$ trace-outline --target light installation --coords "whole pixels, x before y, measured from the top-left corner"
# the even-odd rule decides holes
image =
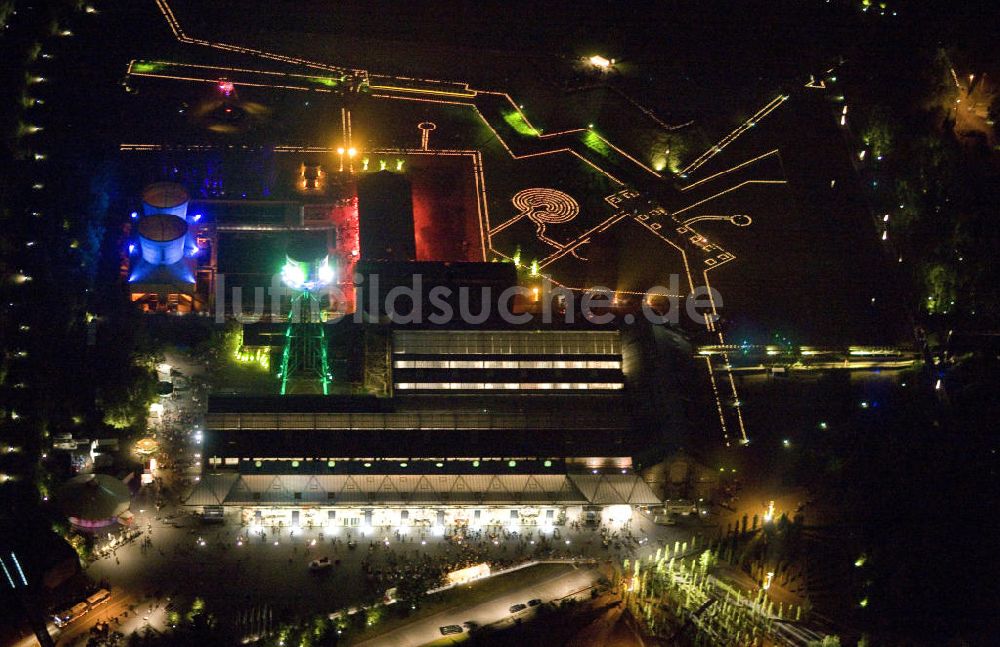
[[[546,234],[546,225],[566,223],[574,219],[580,213],[579,205],[571,196],[558,190],[547,188],[531,188],[520,191],[512,197],[512,202],[518,213],[510,219],[494,228],[490,233],[495,234],[525,217],[529,218],[536,225],[536,236],[542,241],[557,248],[563,247],[560,243],[549,238]]]
[[[340,81],[357,89],[365,87],[372,91],[371,97],[463,106],[472,109],[496,137],[501,146],[516,160],[546,155],[565,153],[574,156],[616,184],[624,186],[624,182],[570,146],[557,147],[539,152],[516,154],[474,103],[479,96],[494,95],[502,97],[523,116],[519,107],[507,93],[473,89],[466,83],[426,79],[369,74],[366,70],[345,68],[285,54],[233,44],[192,37],[185,33],[167,0],[156,0],[157,5],[176,39],[182,43],[238,53],[323,71],[340,77]],[[678,177],[685,179],[738,138],[750,130],[790,97],[779,95],[686,167],[677,171]],[[703,275],[708,284],[708,270],[716,268],[736,257],[687,227],[683,233],[693,234],[689,241],[707,254],[711,250],[712,256],[704,259]],[[480,153],[475,150],[477,180],[485,223],[481,222],[484,256],[488,248],[499,258],[511,258],[492,247]],[[647,222],[651,216],[644,214],[634,219],[653,234],[680,252],[691,284],[691,272],[684,249],[669,238],[663,224]],[[286,79],[305,75],[247,70],[256,74],[280,75],[286,84],[241,82],[241,84],[330,93],[329,88],[315,88],[315,81],[308,88],[288,84]],[[540,262],[540,270],[561,256],[571,252],[576,257],[576,248],[584,242],[586,236],[557,248],[554,254]],[[659,168],[651,168],[598,135],[611,150],[658,178],[662,177]],[[675,130],[689,126],[691,122],[673,126],[663,122],[649,109],[626,97],[637,108],[666,130]],[[607,71],[617,63],[598,54],[583,59],[597,70]],[[561,132],[542,134],[540,130],[535,131],[539,139],[576,135],[586,130],[580,128]],[[188,80],[216,80],[211,77],[195,79],[188,76],[144,74],[130,64],[129,74],[155,76]],[[601,223],[587,234],[607,230],[622,218],[613,217]],[[158,145],[122,145],[122,150],[158,150]],[[713,198],[756,182],[750,181],[716,194]],[[736,412],[740,430],[746,442],[741,413],[738,406]],[[750,223],[743,220],[730,220],[731,224],[741,227]],[[710,176],[681,189],[686,190],[715,176]],[[706,322],[710,330],[718,334],[722,344],[722,333]],[[822,85],[811,78],[807,88]],[[231,74],[239,68],[225,68],[223,74]],[[730,373],[730,385],[735,397],[735,384]],[[379,165],[384,171],[388,162],[381,159]],[[344,129],[349,143],[349,120]],[[701,201],[678,212],[686,211],[706,201]],[[784,181],[756,181],[783,185]],[[841,115],[841,125],[846,124],[846,115]],[[743,165],[739,165],[720,174],[728,173]],[[527,127],[535,128],[523,117]],[[406,96],[415,93],[425,97]],[[830,82],[835,82],[837,77],[829,77]],[[382,95],[378,91],[393,93]],[[721,404],[718,400],[721,418]]]
[[[321,393],[328,396],[332,375],[330,371],[325,330],[320,311],[320,303],[316,292],[332,284],[337,276],[327,256],[315,263],[302,262],[286,255],[286,261],[280,272],[282,282],[293,291],[278,375],[281,395],[292,393]]]

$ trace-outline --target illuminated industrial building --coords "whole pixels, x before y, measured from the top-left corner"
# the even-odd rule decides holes
[[[187,313],[205,309],[211,272],[205,269],[204,257],[211,252],[205,232],[199,229],[200,214],[188,214],[189,195],[181,185],[165,182],[148,185],[143,192],[142,214],[133,211],[132,218],[136,242],[129,244],[129,266],[128,281],[132,300],[139,303],[145,311]]]
[[[570,520],[608,520],[636,506],[654,506],[660,501],[633,468],[632,456],[651,440],[637,420],[630,374],[638,363],[626,348],[632,332],[611,327],[501,327],[495,322],[482,327],[459,326],[444,330],[342,322],[332,326],[348,326],[364,348],[359,374],[350,370],[339,379],[354,379],[374,395],[292,396],[212,396],[205,428],[206,471],[187,504],[198,507],[239,509],[247,523],[360,527],[405,527],[504,524],[546,526]]]
[[[254,290],[279,281],[293,295],[279,306],[267,303],[258,323],[244,324],[237,360],[254,364],[272,378],[272,387],[220,389],[210,398],[204,433],[204,474],[185,504],[212,515],[238,511],[248,524],[308,524],[340,527],[485,525],[494,523],[549,526],[572,520],[625,520],[634,506],[654,506],[660,501],[634,469],[634,456],[650,445],[635,347],[644,332],[614,324],[543,324],[539,318],[514,326],[495,317],[498,295],[521,280],[515,263],[483,262],[478,231],[442,231],[441,241],[432,237],[441,208],[400,171],[344,172],[301,161],[287,174],[295,191],[240,199],[200,186],[201,197],[190,201],[177,185],[153,185],[144,195],[149,207],[135,225],[141,250],[134,258],[130,278],[136,300],[159,312],[178,293],[176,313],[223,307],[228,316],[252,311]],[[384,308],[384,297],[395,287],[409,285],[420,274],[426,287],[409,304],[425,303],[433,285],[469,290],[472,312],[491,305],[494,315],[477,324],[403,324]],[[153,291],[150,277],[166,272],[172,279]],[[338,319],[335,315],[357,311],[359,316]]]

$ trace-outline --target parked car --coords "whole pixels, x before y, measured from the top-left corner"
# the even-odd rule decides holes
[[[527,602],[528,607],[534,607],[538,606],[542,604],[542,600],[537,598],[533,599],[532,599]]]
[[[332,566],[332,562],[329,557],[325,556],[312,560],[309,564],[309,569],[312,571],[318,571],[323,570]]]
[[[459,634],[463,633],[463,628],[458,625],[448,625],[440,627],[440,631],[442,635],[450,635]]]
[[[509,610],[511,614],[517,613],[527,608],[526,604],[519,603],[511,606]]]

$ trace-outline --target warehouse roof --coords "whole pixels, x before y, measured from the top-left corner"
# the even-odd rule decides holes
[[[189,505],[371,505],[522,505],[526,504],[547,505],[655,505],[661,503],[648,485],[636,474],[450,474],[422,473],[405,474],[239,474],[235,472],[206,473],[185,503]]]

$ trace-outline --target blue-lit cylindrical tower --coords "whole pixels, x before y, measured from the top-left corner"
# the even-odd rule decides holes
[[[145,261],[153,265],[169,265],[180,261],[184,256],[188,227],[183,217],[167,213],[157,213],[149,215],[144,215],[138,222],[138,232],[142,256]]]
[[[161,214],[170,214],[186,220],[189,198],[189,194],[183,186],[170,182],[158,182],[148,185],[143,191],[143,211],[144,215]]]

